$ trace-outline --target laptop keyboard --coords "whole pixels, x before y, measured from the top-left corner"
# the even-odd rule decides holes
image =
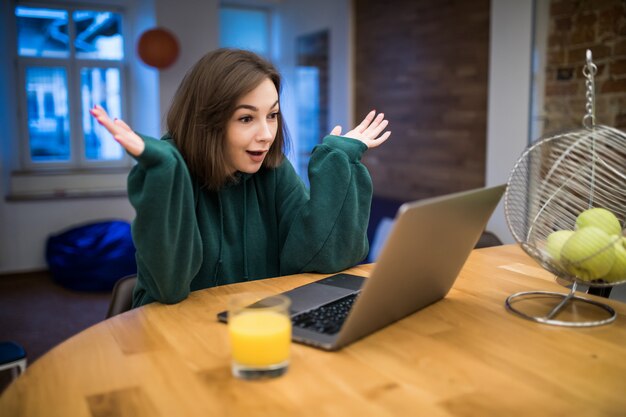
[[[355,293],[330,303],[302,313],[292,317],[292,324],[298,327],[315,331],[324,334],[333,335],[339,332],[359,293]]]

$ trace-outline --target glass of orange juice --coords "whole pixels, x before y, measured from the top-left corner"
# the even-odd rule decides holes
[[[288,370],[290,355],[291,333],[291,322],[289,314],[290,299],[283,295],[267,295],[256,293],[243,293],[232,296],[229,300],[228,315],[228,329],[232,352],[232,372],[235,377],[249,380],[275,377],[283,374]]]

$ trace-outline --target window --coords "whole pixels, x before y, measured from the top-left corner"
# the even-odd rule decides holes
[[[127,166],[130,162],[122,147],[114,141],[110,134],[91,117],[88,110],[98,103],[113,117],[123,118],[125,105],[123,17],[121,11],[73,7],[39,7],[19,5],[15,8],[20,99],[21,131],[23,160],[22,167],[32,170],[51,168],[78,169],[101,167]]]
[[[296,171],[308,185],[307,169],[311,153],[313,149],[330,130],[328,123],[329,105],[329,34],[327,30],[323,31],[302,35],[296,39],[296,55],[297,65],[295,71],[295,78],[297,109],[297,120],[299,136],[296,147],[297,155]]]
[[[230,47],[249,50],[270,59],[270,13],[267,9],[230,6],[220,6],[220,46],[225,47]]]
[[[297,119],[299,136],[297,143],[297,159],[296,170],[305,183],[309,186],[307,173],[310,156],[313,149],[320,141],[322,132],[320,130],[320,92],[319,69],[311,66],[298,66],[296,69],[296,84]]]

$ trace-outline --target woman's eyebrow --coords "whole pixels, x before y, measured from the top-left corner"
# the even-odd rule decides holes
[[[251,105],[245,104],[241,104],[236,107],[235,110],[242,109],[247,109],[256,112],[260,110],[256,107]],[[277,106],[279,102],[278,100],[269,108],[273,108]]]

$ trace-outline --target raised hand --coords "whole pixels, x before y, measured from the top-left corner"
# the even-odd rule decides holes
[[[332,135],[348,137],[359,140],[365,144],[369,148],[374,148],[379,146],[387,140],[391,134],[389,130],[380,135],[388,125],[388,121],[384,119],[384,113],[379,113],[376,117],[376,111],[372,110],[364,119],[361,123],[352,130],[342,135],[341,132],[343,127],[337,126],[329,133]]]
[[[118,143],[125,148],[127,152],[136,157],[138,157],[145,150],[145,142],[136,134],[132,130],[126,123],[119,119],[112,120],[104,109],[101,106],[97,105],[92,109],[90,109],[90,114],[103,126],[110,132]]]

